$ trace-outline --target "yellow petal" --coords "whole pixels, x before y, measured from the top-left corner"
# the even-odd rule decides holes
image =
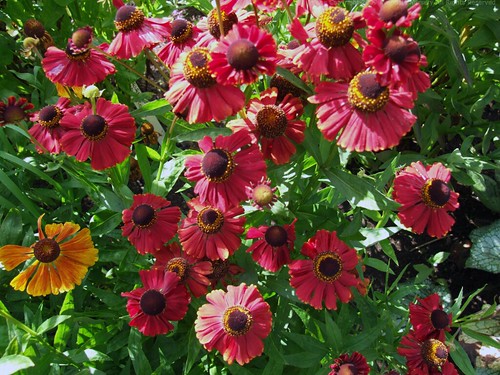
[[[29,282],[27,288],[27,293],[33,296],[43,296],[51,294],[52,290],[51,286],[50,277],[48,270],[49,265],[44,263],[40,263],[37,271]]]
[[[94,248],[94,246],[90,235],[90,231],[86,228],[85,228],[70,240],[64,243],[60,244],[61,252],[61,256],[67,257],[71,259],[71,261],[77,262],[88,267],[94,265],[98,258],[97,256],[98,250]]]
[[[0,261],[4,266],[7,271],[9,271],[13,269],[23,262],[33,257],[33,249],[28,247],[21,246],[15,245],[6,245],[0,248]]]
[[[64,223],[56,239],[59,244],[67,238],[78,232],[79,228],[81,227],[77,224],[71,222],[68,222]]]
[[[10,283],[11,286],[16,290],[24,291],[26,289],[26,285],[29,279],[35,270],[39,263],[40,262],[36,261],[34,263],[25,270],[23,271],[13,279]]]
[[[57,223],[52,224],[47,224],[45,227],[45,234],[47,238],[51,238],[51,239],[58,235],[61,231],[63,226],[63,224],[59,223]]]
[[[61,256],[55,261],[55,265],[60,277],[61,283],[60,291],[63,292],[71,290],[75,287],[75,284],[80,285],[83,279],[88,271],[88,267],[72,261],[68,257]]]

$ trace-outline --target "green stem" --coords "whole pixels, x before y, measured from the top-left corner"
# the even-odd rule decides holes
[[[164,70],[166,67],[165,65],[158,57],[154,52],[148,49],[145,49],[145,52],[146,56],[151,62],[162,76],[164,79],[166,84],[168,84],[170,77],[166,74]]]
[[[170,126],[168,134],[165,134],[162,144],[161,157],[160,162],[155,181],[158,182],[160,181],[162,171],[167,159],[167,152],[170,145],[171,140],[174,128],[178,118],[179,117],[175,116],[174,117]]]
[[[216,0],[216,7],[219,24],[220,36],[219,40],[220,39],[221,39],[225,36],[223,24],[222,15],[220,4],[220,0]]]
[[[287,0],[282,0],[282,2],[287,14],[290,21],[291,22],[292,22],[294,18],[289,6],[287,2]]]

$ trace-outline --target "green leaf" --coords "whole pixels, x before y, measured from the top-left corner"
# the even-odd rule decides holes
[[[169,103],[164,99],[157,99],[159,100],[152,101],[131,112],[131,116],[136,117],[156,116],[161,115],[167,113],[171,111],[171,107]]]
[[[373,258],[365,258],[363,262],[364,264],[365,265],[376,269],[382,272],[388,272],[393,275],[394,273],[388,264],[379,259]]]
[[[233,133],[231,131],[229,128],[204,128],[198,129],[193,131],[180,134],[171,139],[176,142],[191,141],[197,141],[201,140],[205,136],[209,136],[213,138],[219,135],[227,136]]]
[[[500,212],[500,184],[492,178],[486,175],[481,174],[470,170],[468,170],[468,174],[474,182],[472,186],[473,191],[478,197],[481,202],[490,209],[496,212]]]
[[[66,323],[61,323],[57,328],[54,338],[54,346],[57,350],[62,351],[66,348],[71,332],[71,326]],[[70,313],[74,311],[74,306],[73,295],[72,290],[66,293],[64,301],[59,313],[61,315],[65,315],[65,313]]]
[[[90,230],[93,236],[96,236],[110,233],[110,232],[118,227],[122,220],[122,216],[121,212],[116,212],[109,210],[104,210],[94,214],[90,222]]]
[[[4,185],[22,204],[36,219],[40,216],[40,211],[39,209],[12,180],[1,168],[0,171],[0,183]]]
[[[366,238],[359,242],[365,247],[371,246],[390,237],[401,230],[400,228],[395,226],[379,228],[360,228],[360,233]]]
[[[14,244],[19,243],[22,237],[23,230],[22,219],[20,213],[18,209],[10,209],[3,221],[0,227],[0,246],[8,244]]]
[[[433,270],[434,269],[423,264],[417,264],[413,266],[414,269],[418,271],[418,273],[416,277],[415,278],[415,283],[420,283],[426,279],[432,274]]]
[[[133,365],[134,369],[137,374],[151,374],[152,370],[149,361],[144,352],[142,346],[142,336],[137,329],[133,328],[130,331],[128,343],[128,352]]]
[[[494,273],[500,273],[500,252],[497,250],[500,249],[500,220],[497,220],[488,226],[475,229],[470,233],[470,238],[473,244],[470,251],[470,256],[466,263],[466,267],[478,269]]]
[[[446,334],[448,341],[452,340],[450,347],[450,355],[453,360],[455,364],[463,373],[468,374],[475,374],[475,371],[470,361],[468,356],[460,344],[456,341],[448,334]]]
[[[500,349],[500,343],[491,337],[487,335],[462,326],[462,331],[468,336],[482,343],[483,346],[489,346],[493,347],[497,349]]]
[[[304,81],[298,77],[288,70],[278,66],[277,69],[277,73],[287,80],[295,86],[305,91],[307,93],[312,95],[313,91],[310,87],[306,85]]]
[[[87,349],[83,350],[79,349],[74,349],[64,353],[76,363],[93,362],[98,362],[109,361],[112,359],[104,353],[91,349]]]
[[[330,347],[337,350],[343,346],[342,333],[338,326],[333,320],[331,316],[329,311],[325,309],[325,326],[326,324],[325,340]]]
[[[3,375],[7,375],[16,373],[18,371],[31,367],[35,366],[32,360],[28,357],[21,355],[8,355],[0,358],[0,373]]]
[[[39,334],[41,334],[54,328],[60,324],[61,323],[67,320],[73,316],[70,315],[58,315],[50,318],[46,320],[38,327],[37,332]]]
[[[138,164],[142,174],[144,181],[145,189],[146,193],[151,191],[152,183],[151,166],[148,159],[148,150],[147,152],[148,147],[143,144],[137,143],[134,145]]]
[[[187,353],[187,357],[184,363],[184,368],[183,373],[186,375],[188,374],[195,363],[198,357],[198,355],[201,349],[201,345],[196,337],[196,333],[193,326],[190,330],[189,334],[188,343]]]

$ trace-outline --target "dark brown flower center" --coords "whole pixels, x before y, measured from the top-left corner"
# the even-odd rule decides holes
[[[354,364],[348,363],[340,365],[340,368],[337,373],[339,375],[357,375],[358,373],[357,367]]]
[[[438,179],[429,179],[425,184],[422,189],[422,198],[425,204],[430,207],[435,208],[440,208],[444,207],[449,200],[451,193],[451,191],[447,184],[443,181]]]
[[[274,247],[279,247],[285,244],[287,244],[286,243],[288,239],[288,235],[286,231],[282,226],[275,225],[270,227],[266,230],[265,237],[265,239],[268,244]]]
[[[209,207],[204,207],[198,214],[197,219],[197,223],[201,231],[207,234],[212,234],[220,231],[221,228],[224,223],[224,217],[221,211],[215,208]]]
[[[434,339],[429,339],[424,342],[421,347],[421,353],[422,357],[428,365],[435,366],[441,366],[445,364],[447,360],[448,356],[448,350],[445,345],[445,344],[438,340]]]
[[[86,138],[91,141],[97,141],[103,139],[107,133],[108,125],[106,121],[102,116],[98,115],[88,115],[83,119],[80,127],[82,135]]]
[[[284,110],[279,107],[275,105],[266,105],[258,112],[256,118],[257,124],[257,128],[262,135],[267,138],[275,138],[283,135],[286,130],[288,125],[288,121]]]
[[[24,30],[25,34],[29,37],[37,38],[39,39],[43,37],[45,33],[45,29],[42,23],[39,21],[35,19],[29,19],[25,22],[24,26]]]
[[[257,47],[253,43],[246,39],[241,39],[232,43],[229,47],[226,55],[229,63],[234,69],[239,70],[247,70],[251,69],[256,66],[259,59],[259,53]]]
[[[176,257],[169,260],[166,266],[166,270],[169,271],[174,272],[180,277],[181,281],[183,281],[186,275],[187,267],[188,269],[188,264],[186,259],[181,257]]]
[[[211,59],[208,49],[204,48],[195,48],[188,53],[185,61],[183,71],[186,80],[194,86],[200,88],[207,88],[216,84],[216,80],[210,71],[208,65]]]
[[[318,18],[316,22],[316,34],[319,40],[325,47],[329,48],[342,46],[348,43],[352,36],[354,31],[354,24],[352,20],[345,9],[338,7],[331,7],[324,11]]]
[[[229,262],[226,260],[221,260],[220,259],[211,261],[213,272],[206,277],[212,282],[216,282],[220,280],[225,277],[229,270]]]
[[[401,18],[407,16],[407,5],[406,1],[400,0],[389,0],[384,2],[381,7],[379,13],[379,18],[385,22],[390,22],[395,23]]]
[[[143,204],[136,207],[133,212],[132,216],[132,220],[135,225],[141,228],[146,228],[151,226],[156,220],[156,213],[153,207],[147,204]]]
[[[26,114],[24,110],[20,106],[13,104],[15,105],[9,105],[5,107],[3,115],[3,119],[5,123],[15,123],[22,120],[26,117]]]
[[[432,311],[431,316],[431,321],[433,326],[437,329],[444,329],[448,327],[449,323],[449,318],[447,314],[442,310],[441,309],[437,309]]]
[[[38,117],[38,122],[44,127],[48,128],[52,128],[58,126],[63,114],[61,110],[56,105],[51,105],[45,107],[40,110]]]
[[[277,102],[281,102],[288,93],[295,97],[299,97],[304,94],[304,91],[299,88],[280,75],[276,74],[270,79],[270,87],[276,87],[278,90]]]
[[[348,90],[348,99],[351,105],[357,109],[366,112],[375,112],[383,108],[389,100],[389,88],[380,85],[376,78],[376,74],[369,72],[363,72],[356,75],[350,82]]]
[[[417,55],[417,59],[421,58],[420,57],[420,50],[417,43],[406,39],[401,36],[392,36],[384,42],[384,50],[386,55],[392,60],[397,63],[402,63],[410,55]]]
[[[85,61],[89,58],[90,54],[90,48],[84,49],[83,50],[73,49],[74,45],[70,40],[67,45],[65,52],[68,59],[72,60],[81,61]]]
[[[125,32],[137,29],[141,26],[145,18],[144,14],[141,10],[134,6],[128,5],[124,5],[118,9],[116,14],[114,23],[117,29],[121,31]]]
[[[213,149],[208,152],[204,155],[201,165],[201,169],[203,173],[207,178],[210,182],[214,182],[218,183],[226,181],[231,175],[233,171],[234,167],[234,163],[232,155],[228,152],[224,150],[220,149]]]
[[[315,257],[313,262],[314,264],[314,272],[317,278],[325,282],[332,282],[338,279],[342,272],[342,263],[340,258],[337,254],[330,252],[322,252]]]
[[[192,35],[193,25],[189,22],[182,18],[178,18],[173,21],[171,25],[172,29],[170,39],[176,44],[180,44],[186,42]]]
[[[160,292],[154,289],[150,289],[143,293],[140,300],[140,306],[143,313],[147,315],[154,316],[159,314],[163,312],[166,306],[166,301],[164,295]]]
[[[252,326],[253,320],[252,316],[247,308],[240,306],[234,306],[228,308],[224,313],[223,320],[223,324],[225,332],[232,336],[240,336],[246,334]]]
[[[220,29],[218,15],[216,9],[212,9],[214,10],[210,11],[207,17],[208,28],[211,35],[215,37],[217,40],[220,39]],[[230,31],[234,24],[238,23],[238,19],[235,13],[231,13],[227,14],[223,11],[221,11],[221,16],[223,24],[224,36]]]
[[[37,260],[43,263],[48,263],[52,262],[58,258],[60,254],[60,248],[58,244],[54,239],[45,238],[38,241],[34,246],[34,255]]]
[[[81,28],[83,29],[79,29],[72,34],[72,41],[76,47],[81,48],[83,48],[87,46],[91,43],[92,39],[92,35],[91,31],[87,28]]]

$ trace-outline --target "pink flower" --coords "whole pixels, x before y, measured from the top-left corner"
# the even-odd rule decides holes
[[[197,42],[199,34],[201,30],[190,22],[182,18],[178,18],[167,24],[169,35],[167,43],[158,51],[157,55],[169,68],[173,65],[182,53],[191,50]]]
[[[327,375],[347,375],[351,374],[362,375],[368,375],[370,371],[370,367],[369,367],[365,357],[358,352],[354,352],[350,356],[347,354],[343,354],[334,360],[334,364],[330,365],[332,371]]]
[[[395,26],[398,27],[410,27],[413,21],[418,18],[421,8],[421,4],[417,3],[408,8],[408,2],[405,0],[369,0],[368,4],[363,10],[363,17],[365,18],[367,25],[370,29],[390,29]]]
[[[251,183],[251,185],[246,187],[247,198],[251,201],[253,206],[261,210],[265,208],[270,208],[277,200],[275,192],[277,190],[276,187],[271,187],[271,180],[267,179],[263,177],[259,182],[255,183]]]

